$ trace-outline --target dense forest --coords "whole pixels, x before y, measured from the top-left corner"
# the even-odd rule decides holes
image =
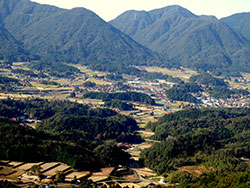
[[[175,85],[170,89],[166,91],[166,96],[167,94],[168,99],[172,100],[183,101],[194,103],[196,103],[198,102],[197,98],[192,95],[191,93],[196,93],[200,91],[202,91],[201,87],[195,83],[182,83],[184,84],[176,85]]]
[[[104,106],[115,108],[118,108],[120,110],[127,111],[134,110],[133,105],[131,104],[126,103],[121,101],[122,100],[113,99],[113,100],[105,102]]]
[[[155,100],[151,98],[151,97],[146,94],[143,93],[133,92],[109,93],[93,92],[89,92],[83,95],[84,98],[99,99],[103,100],[104,101],[110,101],[113,99],[115,99],[127,101],[140,102],[148,104],[153,105],[155,104]]]
[[[241,158],[250,158],[250,109],[244,108],[233,109],[227,108],[220,108],[216,109],[190,109],[166,115],[158,120],[158,122],[148,124],[147,127],[153,130],[155,134],[153,138],[161,141],[160,143],[156,143],[149,149],[144,150],[141,154],[141,159],[147,167],[154,169],[158,173],[167,176],[168,181],[172,183],[180,182],[186,185],[197,187],[209,186],[213,188],[212,183],[217,184],[223,179],[224,180],[239,175],[246,176],[245,172],[250,170],[248,164],[241,160]],[[204,166],[206,173],[202,174],[202,176],[193,176],[191,173],[180,171],[181,168],[187,166],[200,166]]]
[[[139,128],[134,119],[118,114],[112,110],[104,109],[91,109],[81,104],[74,103],[67,101],[51,101],[39,99],[14,100],[9,99],[0,101],[0,138],[0,158],[4,159],[22,161],[60,161],[68,164],[75,168],[82,169],[86,169],[117,165],[126,163],[129,158],[128,154],[124,153],[121,149],[116,146],[116,141],[126,142],[139,142],[143,139],[133,132]],[[36,129],[28,128],[25,126],[24,116],[40,120],[41,122]]]
[[[23,85],[17,80],[18,79],[6,77],[4,76],[0,76],[0,91],[6,92],[6,91],[10,92],[14,91],[14,87]]]
[[[200,85],[213,86],[224,86],[228,85],[223,81],[225,80],[218,78],[212,76],[211,74],[207,73],[203,73],[203,74],[192,76],[190,77],[189,81],[195,83],[202,84]]]

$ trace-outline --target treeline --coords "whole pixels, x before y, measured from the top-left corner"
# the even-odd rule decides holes
[[[41,161],[58,161],[63,162],[71,166],[76,169],[91,169],[122,164],[128,160],[128,154],[124,152],[117,147],[115,142],[105,142],[96,140],[92,141],[81,138],[76,140],[73,135],[65,133],[51,133],[40,131],[35,130],[22,127],[14,122],[10,123],[0,122],[0,134],[1,138],[0,143],[0,158],[2,159],[20,161],[28,162]],[[101,152],[103,155],[99,156]]]
[[[207,73],[203,73],[203,74],[192,76],[190,77],[189,81],[195,83],[202,84],[200,85],[213,86],[227,86],[227,82],[226,84],[223,79],[217,78],[212,76],[211,74]]]
[[[91,109],[84,105],[67,101],[51,101],[39,99],[28,99],[16,101],[8,99],[0,101],[0,138],[0,158],[9,160],[32,161],[60,161],[68,164],[75,168],[85,169],[95,167],[112,166],[127,161],[128,155],[120,150],[116,145],[115,141],[120,142],[141,142],[142,140],[140,136],[134,133],[138,128],[135,120],[126,116],[117,114],[116,112],[108,109]],[[26,124],[20,116],[26,116],[42,120],[36,130],[20,126]],[[9,120],[15,118],[15,121]],[[112,142],[107,140],[114,140]]]
[[[134,110],[133,105],[131,104],[126,103],[121,101],[122,100],[113,99],[113,100],[105,102],[104,106],[107,107],[118,108],[119,110],[126,111]]]
[[[191,93],[196,93],[202,90],[200,86],[195,83],[185,83],[178,85],[174,85],[172,88],[167,90],[166,92],[167,98],[171,100],[184,101],[192,103],[196,103],[198,102],[197,98],[192,95]]]
[[[116,112],[106,109],[99,109],[91,110],[88,106],[76,103],[74,103],[67,101],[52,101],[40,99],[29,99],[17,100],[13,100],[9,98],[9,99],[4,100],[0,100],[0,116],[9,117],[9,118],[21,116],[27,113],[30,117],[35,118],[41,120],[46,119],[53,116],[57,113],[61,113],[67,115],[73,114],[76,115],[90,115],[103,116],[105,117],[114,115],[118,114]]]
[[[149,96],[147,94],[134,92],[122,92],[112,93],[94,92],[89,92],[83,95],[84,98],[99,99],[103,100],[104,101],[110,101],[113,99],[115,99],[127,101],[140,102],[148,104],[153,105],[155,104],[155,100],[153,99]]]
[[[120,115],[112,116],[108,117],[88,116],[81,116],[71,115],[57,114],[52,117],[43,121],[37,128],[39,130],[48,131],[54,133],[62,133],[66,132],[74,135],[75,139],[84,138],[90,140],[98,139],[105,140],[114,139],[119,142],[139,142],[141,141],[140,137],[133,133],[138,129],[138,127],[135,120],[126,116]]]
[[[0,76],[0,84],[9,84],[13,83],[16,84],[20,82],[16,79],[3,76]]]
[[[11,92],[15,90],[14,87],[23,85],[17,80],[18,79],[6,77],[4,76],[0,76],[0,90],[4,92]]]
[[[231,173],[242,173],[249,169],[249,165],[238,159],[242,157],[250,158],[250,110],[246,108],[232,109],[191,109],[164,116],[162,119],[161,117],[157,123],[148,123],[147,128],[151,128],[155,133],[153,139],[161,140],[161,143],[156,143],[149,149],[144,150],[141,154],[140,158],[147,167],[151,168],[160,174],[164,174],[169,176],[169,182],[181,174],[175,175],[178,169],[184,166],[198,166],[202,164],[208,169],[214,169],[207,171],[208,175],[208,179],[212,178],[213,173],[217,176],[226,176]],[[201,182],[203,177],[195,177],[189,173],[187,174],[191,177],[182,178],[183,183],[192,183],[196,185]],[[218,181],[218,179],[214,177],[213,181]],[[184,172],[178,172],[183,175]],[[192,178],[196,180],[191,181]]]
[[[97,108],[96,109],[92,109],[85,105],[74,103],[67,101],[52,101],[39,99],[35,99],[16,100],[6,99],[8,100],[0,100],[0,116],[5,117],[11,118],[16,117],[18,118],[26,114],[30,117],[40,120],[43,120],[38,127],[39,130],[47,130],[51,132],[63,132],[65,131],[69,133],[74,134],[77,138],[82,137],[86,137],[86,139],[95,139],[99,135],[104,140],[111,139],[115,139],[121,142],[140,142],[141,138],[133,132],[138,129],[137,124],[135,120],[126,116],[120,115],[113,110]]]

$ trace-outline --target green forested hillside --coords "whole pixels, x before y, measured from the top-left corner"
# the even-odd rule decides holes
[[[179,6],[171,6],[154,10],[148,12],[142,11],[127,11],[110,22],[114,26],[127,34],[137,41],[154,51],[158,52],[170,61],[173,65],[182,66],[205,70],[214,70],[227,71],[232,70],[233,72],[238,71],[249,71],[249,61],[250,43],[239,33],[238,33],[222,22],[211,16],[197,16],[185,9]]]
[[[220,74],[226,72],[230,75],[233,73],[249,72],[250,44],[247,34],[248,24],[243,25],[247,20],[247,16],[241,16],[242,20],[236,25],[232,23],[236,21],[219,20],[211,16],[197,16],[185,9],[179,6],[171,6],[147,12],[145,11],[128,11],[118,17],[114,20],[110,22],[113,26],[105,22],[94,13],[84,8],[76,8],[71,10],[61,9],[53,6],[43,5],[26,0],[1,0],[0,9],[0,14],[2,25],[0,28],[0,42],[5,48],[0,49],[0,58],[12,60],[37,59],[41,58],[43,63],[45,61],[52,62],[79,62],[87,65],[96,70],[103,70],[113,72],[136,72],[134,68],[127,65],[149,65],[171,67],[176,67],[183,66],[198,69],[213,71]],[[10,37],[3,36],[7,33]]]
[[[116,141],[123,142],[139,142],[143,139],[133,132],[139,128],[134,119],[118,114],[112,110],[104,109],[91,109],[86,106],[68,101],[60,102],[37,99],[19,101],[8,99],[0,101],[0,158],[4,159],[20,161],[60,161],[69,164],[74,168],[83,169],[90,169],[116,165],[126,163],[129,156],[117,147]],[[27,128],[25,125],[26,123],[21,116],[26,116],[32,118],[42,120],[36,129]],[[100,156],[101,152],[105,155]]]
[[[225,23],[231,27],[231,28],[240,33],[246,38],[249,40],[250,40],[250,31],[249,33],[250,27],[250,13],[248,12],[244,12],[246,13],[238,13],[228,17],[222,18],[221,21]]]
[[[152,148],[144,150],[141,155],[141,159],[147,167],[150,167],[160,174],[165,174],[170,183],[180,183],[181,187],[189,186],[190,187],[215,187],[221,184],[225,186],[224,180],[232,176],[237,177],[250,170],[248,163],[244,162],[241,158],[250,158],[250,112],[248,108],[228,109],[221,108],[217,109],[190,109],[167,115],[161,118],[155,123],[150,123],[146,126],[151,129],[156,133],[152,138],[160,140],[162,142],[154,144]],[[199,165],[204,167],[202,175],[194,175],[191,170],[184,171],[179,169],[188,169],[188,166],[193,166],[193,169],[199,169]],[[249,181],[247,179],[241,182],[243,184]]]
[[[14,122],[5,122],[1,118],[0,127],[0,134],[1,138],[0,143],[0,158],[10,160],[31,162],[38,161],[58,161],[66,163],[70,165],[74,168],[83,170],[86,169],[90,170],[91,169],[98,168],[106,166],[111,166],[120,164],[128,160],[128,155],[124,152],[119,149],[114,142],[93,141],[82,138],[83,139],[74,140],[72,135],[61,133],[51,133],[29,129],[21,126]],[[97,151],[101,146],[107,155],[100,157]]]
[[[1,21],[0,22],[0,60],[17,61],[21,61],[26,60],[29,58],[29,54],[24,49],[21,43],[16,40],[5,28]]]
[[[131,64],[146,64],[161,60],[159,57],[148,49],[137,43],[129,37],[105,22],[94,13],[84,8],[77,8],[70,10],[61,9],[56,7],[34,3],[28,0],[1,0],[0,15],[6,28],[18,41],[23,42],[25,48],[33,53],[38,55],[47,60],[69,62],[102,63],[109,62]]]

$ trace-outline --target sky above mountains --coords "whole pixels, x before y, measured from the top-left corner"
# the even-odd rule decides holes
[[[122,13],[127,10],[151,10],[171,5],[178,5],[182,6],[186,8],[195,14],[200,15],[213,15],[219,18],[226,17],[236,13],[245,12],[250,12],[250,0],[31,0],[43,4],[54,5],[63,8],[70,9],[76,7],[83,7],[89,9],[97,14],[106,21],[110,21]]]

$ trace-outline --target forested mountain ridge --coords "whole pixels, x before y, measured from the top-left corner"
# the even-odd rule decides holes
[[[17,61],[18,60],[20,61],[25,59],[29,56],[28,54],[23,48],[22,44],[15,39],[5,28],[3,24],[0,21],[0,59],[7,60]]]
[[[231,28],[240,33],[246,38],[249,40],[250,40],[250,32],[249,34],[250,26],[250,12],[246,12],[244,13],[239,13],[232,15],[228,17],[222,18],[221,21],[225,23],[231,27]]]
[[[113,27],[100,18],[95,13],[83,8],[77,8],[69,10],[57,8],[58,7],[37,4],[28,0],[1,0],[0,9],[0,16],[6,28],[18,41],[23,42],[25,48],[33,53],[49,60],[68,62],[87,62],[96,63],[111,62],[129,64],[145,64],[160,60],[159,56],[154,53],[145,47],[136,42],[129,37]]]
[[[249,38],[246,31],[248,31],[247,14],[242,14],[242,20],[238,23],[226,21],[226,19],[219,20],[212,16],[198,16],[187,10],[179,6],[170,6],[150,11],[128,11],[119,16],[108,24],[94,13],[84,8],[76,8],[69,10],[59,8],[52,6],[35,3],[29,0],[0,0],[0,18],[3,25],[0,27],[1,33],[8,33],[10,41],[0,37],[0,42],[10,50],[1,49],[1,59],[6,59],[21,60],[29,57],[28,52],[34,56],[37,55],[47,62],[68,62],[83,63],[99,70],[105,67],[115,67],[115,69],[120,69],[129,68],[128,65],[148,65],[172,67],[184,66],[200,70],[220,71],[249,72],[250,46]]]
[[[189,11],[179,6],[169,6],[165,8],[153,10],[148,12],[144,11],[128,11],[122,14],[109,23],[127,34],[140,43],[154,51],[158,52],[166,58],[173,64],[180,65],[197,69],[209,70],[229,68],[233,70],[240,70],[249,71],[249,63],[250,43],[247,39],[224,23],[212,16],[196,16]]]

